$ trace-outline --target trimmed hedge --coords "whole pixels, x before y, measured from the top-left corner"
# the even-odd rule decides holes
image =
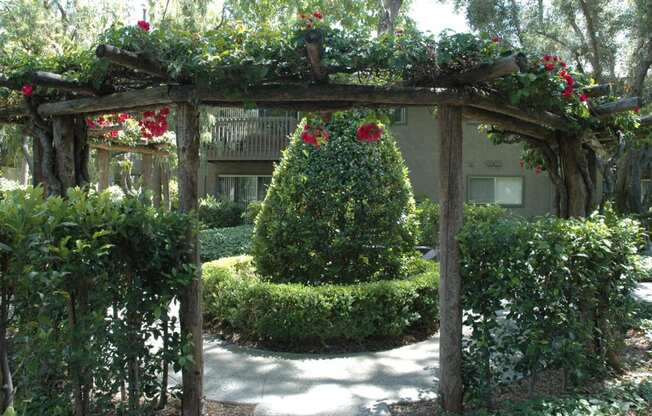
[[[200,256],[203,262],[207,262],[225,257],[247,254],[250,254],[253,231],[253,225],[242,225],[240,226],[202,230],[199,235],[200,243]]]
[[[376,337],[397,337],[413,329],[436,330],[438,315],[438,288],[439,276],[436,264],[418,260],[412,268],[413,272],[420,272],[415,277],[401,280],[381,281],[347,285],[324,284],[317,287],[294,283],[274,283],[262,280],[255,272],[250,256],[224,258],[204,265],[204,312],[206,321],[250,339],[288,343],[298,343],[303,341],[348,340],[360,340]]]
[[[368,120],[370,113],[359,111],[335,113],[328,124],[316,119],[304,119],[293,134],[280,162],[276,168],[261,210],[256,219],[253,254],[257,269],[262,274],[279,283],[350,283],[401,278],[404,265],[414,255],[417,229],[414,200],[405,162],[388,128],[378,142],[363,142],[357,139],[357,128]],[[309,129],[318,126],[330,133],[330,140],[318,147],[303,141],[302,136],[307,125]]]
[[[199,205],[197,209],[197,216],[205,228],[214,228],[235,227],[243,224],[243,215],[245,211],[243,206],[234,202],[215,198],[212,194],[199,199]]]

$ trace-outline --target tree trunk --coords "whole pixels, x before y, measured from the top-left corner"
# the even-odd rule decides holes
[[[203,408],[202,399],[203,372],[202,307],[201,263],[199,257],[199,243],[196,233],[191,231],[188,237],[193,262],[196,266],[195,275],[191,283],[182,290],[180,297],[180,322],[182,339],[192,341],[192,354],[194,361],[185,366],[182,371],[183,390],[182,395],[182,416],[200,416]],[[194,106],[186,103],[177,105],[176,116],[176,131],[178,158],[178,175],[180,211],[185,212],[191,212],[197,208],[198,200],[199,136],[199,110]]]
[[[2,377],[2,407],[0,410],[4,413],[7,408],[13,406],[14,391],[12,371],[9,362],[7,331],[7,327],[9,323],[9,304],[11,296],[3,278],[0,300],[2,303],[0,306],[0,370]],[[3,271],[0,271],[0,276],[2,276]]]
[[[163,207],[165,211],[170,211],[171,207],[170,193],[169,191],[170,173],[170,169],[169,162],[167,159],[161,169],[161,179],[162,191]]]
[[[32,175],[32,184],[35,186],[41,185],[39,184],[45,185],[42,160],[43,156],[43,151],[42,146],[40,140],[36,137],[32,137],[33,166]],[[47,195],[47,188],[46,190],[45,190]]]
[[[581,143],[581,138],[574,136],[567,136],[559,138],[560,152],[560,157],[565,186],[567,191],[567,213],[568,217],[585,217],[590,209],[592,199],[593,191],[588,170],[588,164],[584,155]]]
[[[378,0],[380,9],[380,17],[378,29],[378,35],[386,34],[390,34],[394,32],[395,28],[396,20],[399,14],[400,9],[402,5],[402,0]]]
[[[439,162],[440,186],[439,197],[441,209],[440,220],[440,285],[439,289],[440,311],[440,395],[444,410],[455,413],[461,413],[463,396],[462,371],[462,304],[461,295],[462,285],[460,273],[460,257],[458,244],[456,238],[463,225],[463,150],[462,107],[439,106],[440,158]]]

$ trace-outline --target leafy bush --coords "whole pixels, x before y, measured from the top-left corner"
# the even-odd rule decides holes
[[[327,284],[319,286],[311,286],[295,283],[275,283],[264,280],[256,274],[250,256],[224,258],[204,265],[204,311],[206,321],[251,339],[291,343],[299,343],[303,341],[343,339],[358,340],[373,337],[395,337],[415,328],[434,330],[438,316],[438,272],[434,263],[419,260],[410,270],[419,273],[415,277],[401,280],[390,280],[344,285]]]
[[[7,192],[0,199],[0,281],[4,298],[1,306],[4,317],[11,310],[11,319],[0,333],[9,344],[10,363],[16,390],[16,409],[18,414],[73,415],[73,403],[86,409],[84,414],[144,414],[156,406],[156,400],[168,389],[161,379],[161,370],[171,364],[180,364],[185,346],[172,318],[167,313],[169,305],[181,288],[192,279],[194,268],[188,248],[187,237],[193,230],[191,218],[177,213],[160,213],[133,198],[114,201],[109,193],[87,195],[81,190],[71,190],[66,200],[57,197],[44,200],[42,188]],[[122,385],[130,385],[128,400],[117,400]],[[146,341],[154,336],[163,340],[161,348],[155,349]]]
[[[232,227],[242,225],[243,221],[242,218],[244,210],[242,206],[234,202],[215,198],[212,194],[200,199],[197,211],[198,218],[205,228],[217,228]]]
[[[419,225],[418,244],[433,247],[439,246],[439,225],[440,207],[438,203],[426,198],[421,201],[417,204],[417,220]],[[472,224],[479,221],[492,221],[507,216],[507,210],[497,205],[485,205],[467,204],[464,208],[464,220],[465,224]]]
[[[242,216],[245,224],[254,224],[257,217],[262,208],[262,201],[251,201],[247,206]]]
[[[466,350],[467,373],[465,380],[477,395],[489,395],[494,385],[504,380],[512,369],[526,377],[533,377],[541,371],[551,368],[563,368],[568,384],[618,365],[617,355],[621,346],[624,328],[632,303],[631,296],[638,274],[637,251],[642,239],[642,231],[638,223],[632,220],[595,216],[585,220],[545,218],[530,222],[514,218],[494,218],[489,221],[474,221],[472,226],[465,226],[459,237],[464,285],[464,309],[468,311],[464,323],[473,329]],[[499,311],[504,309],[509,326],[499,320]]]
[[[414,254],[416,229],[414,200],[404,161],[389,131],[385,131],[381,139],[375,142],[362,142],[355,137],[358,125],[364,121],[364,114],[359,112],[335,113],[331,122],[321,127],[330,133],[330,140],[318,146],[301,141],[304,127],[313,128],[318,121],[303,120],[293,135],[289,146],[275,172],[261,211],[256,222],[253,253],[257,269],[261,274],[279,282],[344,283],[398,278],[406,258]]]
[[[203,262],[206,262],[219,259],[223,257],[227,257],[246,254],[250,254],[253,229],[253,225],[242,225],[242,226],[202,230],[199,235],[200,245],[200,255]]]

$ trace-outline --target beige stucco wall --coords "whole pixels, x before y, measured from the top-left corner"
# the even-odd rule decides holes
[[[464,144],[463,148],[465,187],[469,176],[519,176],[524,178],[523,207],[509,208],[519,215],[529,216],[540,215],[551,212],[552,206],[552,186],[546,174],[536,175],[533,171],[521,168],[519,163],[521,151],[521,145],[493,145],[483,133],[479,132],[477,124],[466,123],[464,127]],[[437,201],[439,182],[437,165],[439,156],[439,133],[436,119],[432,114],[432,110],[424,108],[407,108],[406,124],[393,126],[392,128],[409,170],[415,196],[427,196]]]

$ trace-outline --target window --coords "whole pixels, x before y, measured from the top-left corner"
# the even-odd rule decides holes
[[[468,201],[474,203],[494,203],[503,205],[516,206],[523,205],[523,177],[495,177],[475,176],[468,179]]]
[[[264,199],[269,185],[271,182],[271,176],[236,176],[220,175],[217,181],[217,196],[228,200],[245,204],[254,201]]]
[[[403,125],[407,124],[406,115],[406,109],[404,108],[399,107],[397,108],[393,108],[388,110],[390,120],[391,120],[392,125]]]

